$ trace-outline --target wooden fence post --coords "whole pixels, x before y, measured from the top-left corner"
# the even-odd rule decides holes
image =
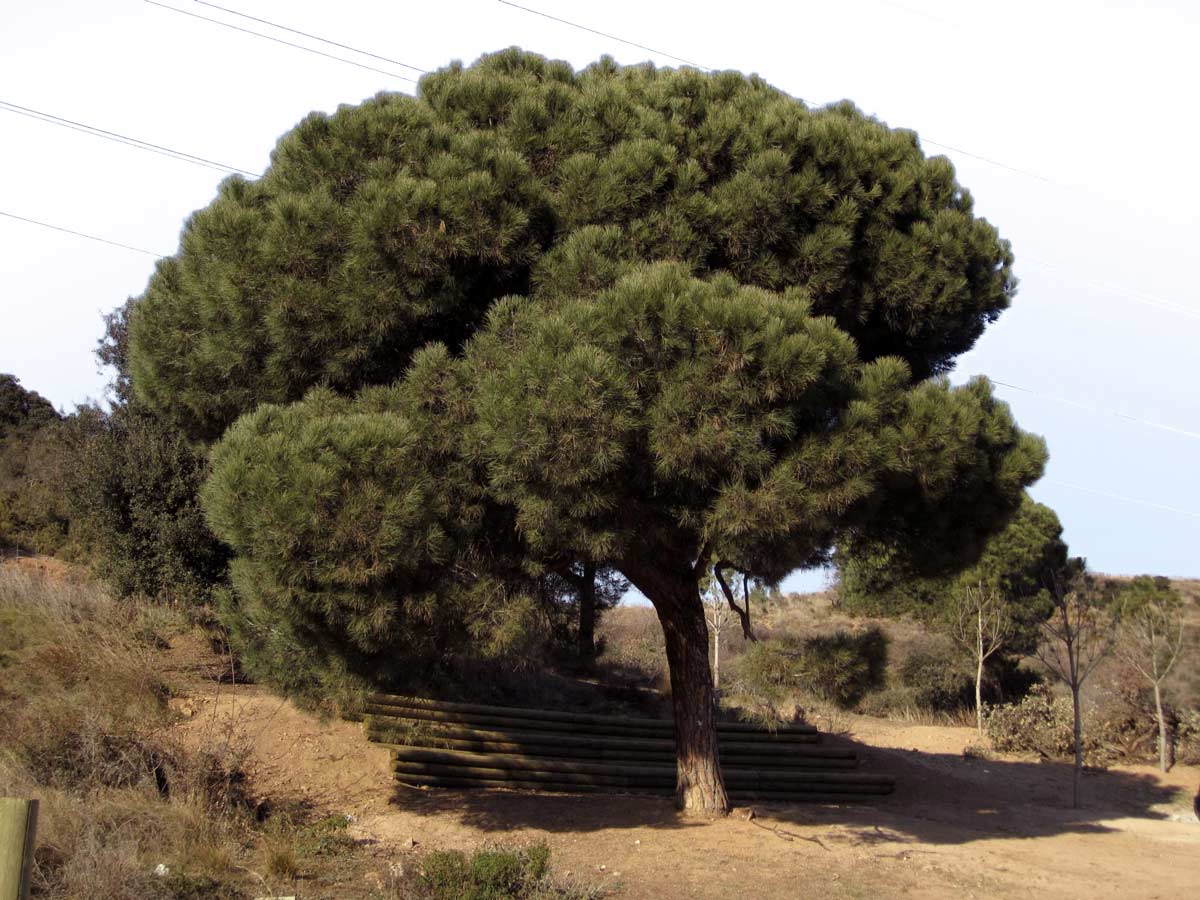
[[[12,798],[0,798],[0,900],[26,900],[29,896],[31,871],[34,853],[38,801]]]

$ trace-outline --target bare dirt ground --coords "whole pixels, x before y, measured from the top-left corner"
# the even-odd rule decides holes
[[[351,832],[380,864],[401,862],[421,849],[472,849],[485,844],[549,844],[556,870],[624,898],[792,898],[819,891],[823,897],[919,897],[1192,898],[1200,881],[1200,826],[1190,808],[1200,769],[1180,766],[1166,776],[1149,767],[1121,767],[1085,776],[1083,808],[1070,808],[1070,767],[1014,757],[975,758],[962,751],[976,740],[972,728],[909,725],[850,715],[838,723],[844,733],[829,740],[852,741],[864,755],[864,768],[896,775],[897,793],[871,805],[755,806],[714,822],[680,819],[668,801],[656,798],[574,796],[501,792],[461,792],[403,787],[391,780],[386,749],[368,743],[357,724],[313,716],[255,686],[219,684],[203,676],[221,664],[204,660],[185,635],[171,652],[183,692],[172,703],[180,711],[179,736],[195,744],[227,741],[244,750],[250,787],[259,796],[308,805],[315,814],[352,814]]]

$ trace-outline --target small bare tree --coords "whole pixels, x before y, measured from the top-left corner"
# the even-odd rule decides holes
[[[711,589],[704,593],[703,597],[707,624],[713,640],[713,657],[712,661],[714,689],[719,689],[720,677],[720,653],[722,632],[732,623],[734,612],[728,605],[723,597]]]
[[[1158,729],[1159,766],[1162,771],[1167,772],[1174,760],[1163,707],[1162,684],[1175,665],[1183,649],[1185,632],[1182,597],[1166,582],[1148,577],[1138,577],[1120,593],[1120,620],[1115,648],[1118,656],[1147,680],[1153,688]]]
[[[1047,579],[1047,588],[1053,607],[1052,616],[1042,625],[1043,639],[1036,654],[1045,667],[1068,686],[1072,695],[1074,764],[1072,797],[1075,808],[1079,806],[1079,792],[1083,758],[1081,700],[1081,687],[1112,647],[1114,631],[1114,621],[1104,597],[1099,588],[1083,569],[1082,560],[1072,560],[1067,569],[1051,573]]]
[[[952,598],[951,637],[973,656],[976,664],[975,685],[975,704],[978,734],[983,735],[982,700],[982,683],[986,662],[1009,642],[1015,633],[1015,624],[1004,595],[997,586],[980,581],[973,585],[964,585]]]

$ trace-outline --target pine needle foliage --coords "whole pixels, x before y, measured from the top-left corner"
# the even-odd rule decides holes
[[[402,376],[416,348],[436,339],[457,350],[500,296],[528,293],[534,278],[552,293],[587,287],[565,241],[584,229],[604,229],[625,259],[677,261],[699,276],[722,272],[744,285],[774,290],[803,287],[817,313],[831,315],[868,360],[887,355],[905,359],[917,380],[944,370],[1009,303],[1015,287],[1009,246],[973,208],[945,157],[925,158],[913,132],[889,129],[848,104],[813,111],[756,77],[617,65],[607,58],[581,71],[514,49],[488,56],[470,68],[457,64],[423,78],[417,97],[389,93],[329,115],[313,113],[280,140],[263,179],[229,178],[214,202],[188,219],[178,254],[161,262],[132,321],[132,373],[139,395],[202,437],[217,438],[236,417],[263,402],[293,402],[317,384],[345,393]]]
[[[133,391],[196,438],[218,439],[204,501],[215,531],[234,548],[238,601],[263,611],[356,670],[439,651],[455,628],[480,637],[522,631],[493,625],[496,604],[529,608],[528,580],[584,560],[617,570],[652,600],[664,625],[680,749],[680,802],[712,810],[726,806],[711,729],[712,689],[698,579],[711,558],[766,582],[827,559],[838,540],[883,540],[944,565],[963,564],[1012,513],[1045,462],[1043,443],[1019,431],[984,379],[953,389],[942,376],[1009,303],[1015,288],[1010,247],[978,216],[947,159],[924,157],[914,133],[890,129],[846,103],[814,111],[753,76],[598,63],[581,71],[514,48],[425,76],[416,97],[383,94],[358,106],[308,117],[280,141],[261,180],[227,179],[215,201],[187,222],[179,254],[161,263],[129,321]]]

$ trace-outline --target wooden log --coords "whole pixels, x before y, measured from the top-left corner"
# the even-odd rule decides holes
[[[436,723],[423,720],[406,720],[389,716],[369,715],[365,719],[366,730],[370,738],[383,737],[385,743],[423,743],[448,739],[493,741],[504,743],[567,746],[584,748],[658,752],[675,757],[674,738],[627,737],[543,731],[469,727],[452,723]],[[764,753],[854,759],[858,756],[853,750],[805,741],[773,743],[766,746],[761,742],[749,742],[719,736],[718,743],[722,754],[741,752],[759,754]],[[407,740],[409,734],[415,739]]]
[[[578,794],[610,794],[662,796],[674,796],[674,787],[658,789],[643,787],[624,788],[612,786],[542,781],[523,781],[423,774],[397,774],[398,781],[406,784],[464,790],[497,789]],[[864,802],[887,794],[883,791],[864,793],[807,791],[803,792],[778,792],[730,790],[731,800],[736,804],[755,802],[780,804],[801,803],[843,803]]]
[[[565,772],[553,770],[511,770],[475,767],[467,765],[455,765],[420,762],[397,761],[393,766],[393,771],[399,775],[415,775],[426,774],[447,777],[481,778],[490,780],[544,782],[619,787],[645,787],[665,790],[675,788],[674,777],[643,777],[612,774],[607,775]]]
[[[31,876],[35,845],[38,801],[13,798],[0,798],[0,900],[25,900],[29,897]]]
[[[530,758],[552,758],[591,761],[600,763],[674,765],[675,757],[673,751],[645,751],[597,749],[571,746],[446,739],[439,739],[428,742],[400,743],[379,741],[390,748],[418,747],[426,749],[440,749],[487,754],[518,755]],[[720,756],[722,764],[745,768],[768,769],[825,769],[854,770],[858,764],[856,758],[808,756],[760,756],[722,751]]]
[[[625,788],[579,784],[468,778],[420,774],[397,774],[397,779],[401,783],[463,790],[486,789],[499,789],[584,794],[619,794],[661,796],[666,797],[674,795],[674,785],[668,789],[659,789],[643,787]]]
[[[673,764],[646,765],[622,765],[611,763],[596,763],[562,759],[533,759],[518,755],[487,754],[408,747],[401,747],[393,751],[393,757],[396,761],[459,765],[501,770],[530,770],[585,774],[657,777],[675,780],[675,768]]]
[[[439,722],[504,730],[532,730],[631,738],[670,739],[673,732],[656,724],[611,726],[598,724],[564,722],[547,720],[519,720],[500,716],[442,711],[433,709],[390,707],[372,704],[365,709],[373,720],[380,721],[389,719]],[[769,742],[773,744],[816,743],[820,741],[820,735],[814,731],[781,733],[726,730],[725,725],[739,723],[718,723],[718,737],[727,734],[743,742]]]
[[[399,778],[415,778],[427,776],[508,782],[551,783],[599,787],[650,789],[668,793],[675,785],[674,779],[665,777],[635,777],[532,770],[505,770],[458,765],[397,761],[392,768]],[[892,790],[891,784],[830,782],[818,780],[803,780],[780,782],[764,779],[727,779],[727,787],[731,792],[746,791],[762,794],[804,794],[809,793],[886,794]]]
[[[552,758],[536,758],[507,754],[488,754],[448,750],[437,750],[415,747],[398,747],[393,752],[393,759],[397,762],[469,766],[475,768],[508,771],[531,771],[569,773],[631,778],[662,779],[674,783],[676,775],[675,765],[601,763]],[[755,769],[729,766],[723,769],[727,784],[758,783],[765,778],[781,783],[809,782],[855,784],[891,784],[890,776],[848,771],[814,771],[798,769],[772,769],[767,774]]]
[[[502,718],[610,726],[617,728],[655,728],[673,732],[674,726],[672,719],[654,719],[578,713],[433,700],[422,698],[382,694],[374,694],[369,699],[373,705],[476,714]],[[814,734],[817,730],[814,726],[803,724],[783,724],[770,731],[774,734]],[[732,732],[764,732],[763,728],[752,723],[718,722],[717,729]]]

